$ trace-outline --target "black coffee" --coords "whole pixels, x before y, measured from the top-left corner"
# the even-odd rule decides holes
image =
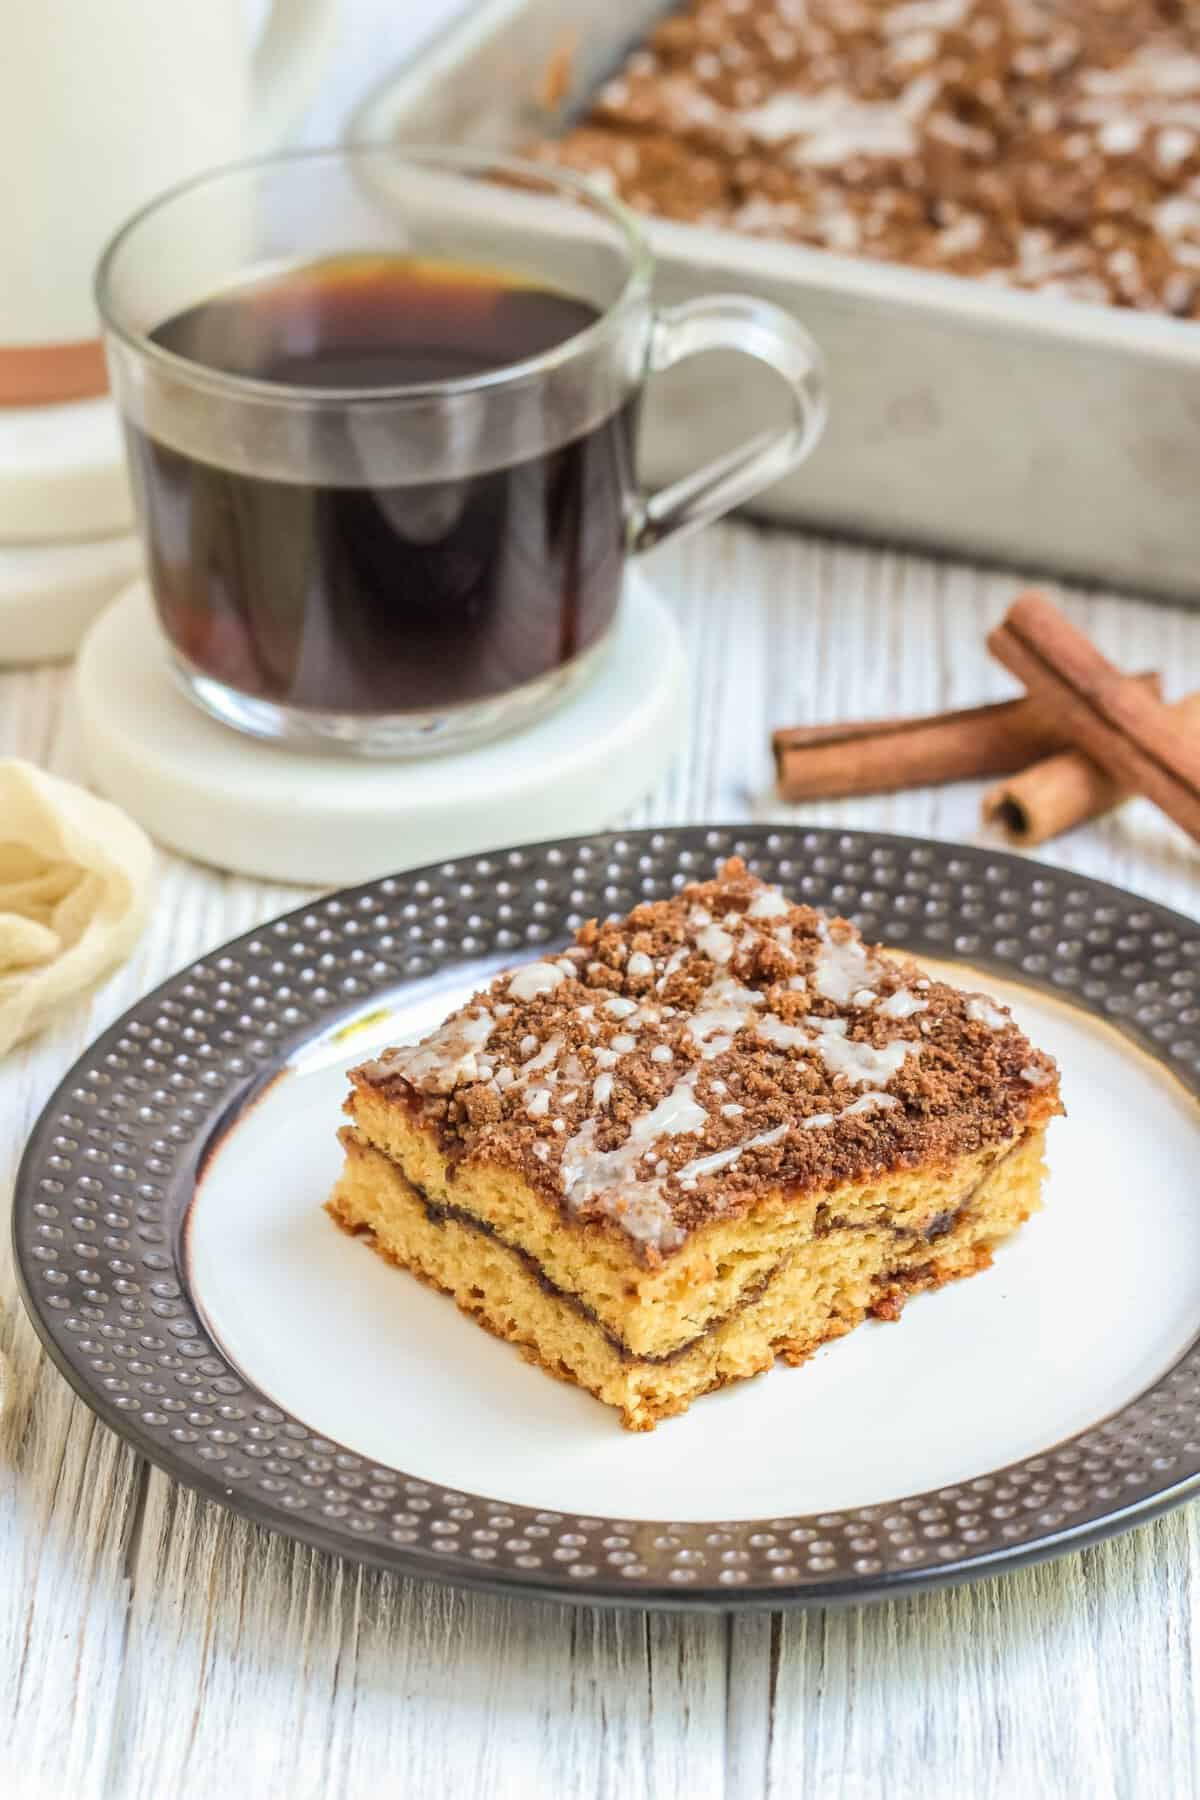
[[[487,699],[564,665],[603,636],[619,594],[634,425],[633,402],[589,432],[544,454],[457,480],[398,486],[361,485],[320,486],[256,477],[189,456],[131,427],[130,451],[148,541],[151,578],[164,629],[191,667],[247,694],[280,704],[361,714],[420,711]],[[598,317],[592,305],[563,293],[518,285],[491,271],[398,257],[354,256],[325,261],[219,295],[170,319],[152,334],[160,345],[214,369],[276,383],[359,390],[473,375],[542,353],[581,331]]]

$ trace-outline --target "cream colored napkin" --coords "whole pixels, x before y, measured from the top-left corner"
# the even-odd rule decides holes
[[[146,911],[153,849],[141,829],[112,805],[19,759],[0,759],[0,1055],[41,1027],[55,1008],[93,985],[126,957],[140,932]]]

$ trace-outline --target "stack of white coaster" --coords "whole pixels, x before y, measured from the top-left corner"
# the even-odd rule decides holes
[[[90,621],[142,566],[115,405],[108,397],[44,406],[0,407],[0,666],[63,658],[73,655]]]

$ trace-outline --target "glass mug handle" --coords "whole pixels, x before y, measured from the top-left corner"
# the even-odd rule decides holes
[[[825,359],[812,337],[785,310],[769,302],[741,295],[710,295],[658,311],[650,339],[648,374],[660,373],[695,356],[722,348],[748,355],[771,369],[790,391],[790,418],[785,424],[757,434],[693,472],[652,493],[642,494],[634,505],[630,549],[639,553],[678,533],[693,530],[730,511],[790,471],[808,456],[821,435],[826,415]]]

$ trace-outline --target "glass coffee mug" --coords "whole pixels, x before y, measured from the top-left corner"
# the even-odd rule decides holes
[[[113,384],[122,415],[155,604],[176,675],[191,698],[230,726],[286,744],[396,755],[464,744],[530,719],[572,690],[602,656],[618,610],[625,558],[728,511],[786,473],[814,446],[825,415],[820,352],[786,312],[751,297],[720,295],[655,309],[650,252],[630,213],[572,174],[487,154],[350,149],[279,157],[225,168],[171,191],[131,219],[103,255],[97,287]],[[785,388],[786,420],[681,480],[646,494],[634,475],[639,399],[649,376],[718,348],[765,362]]]

